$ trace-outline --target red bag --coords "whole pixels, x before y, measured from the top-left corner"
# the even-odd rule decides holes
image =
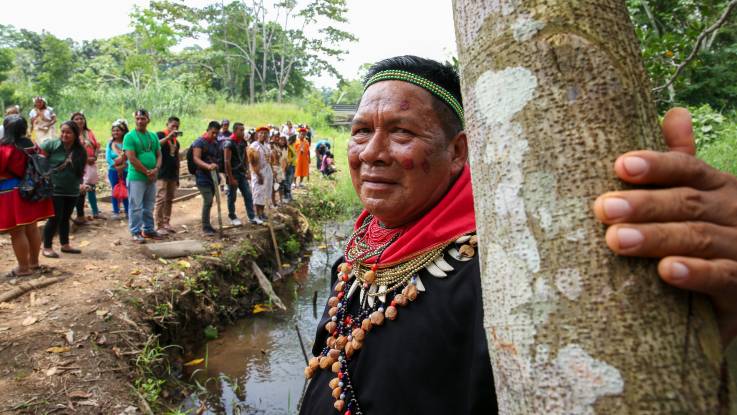
[[[112,197],[117,200],[122,201],[128,198],[128,193],[127,189],[125,185],[122,181],[119,181],[114,187],[112,191]]]

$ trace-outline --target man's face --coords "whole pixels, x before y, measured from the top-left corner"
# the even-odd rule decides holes
[[[243,139],[245,135],[245,127],[243,126],[239,126],[235,128],[234,132],[235,136],[239,139]]]
[[[137,129],[141,130],[145,130],[149,122],[149,118],[147,116],[143,115],[136,115],[135,118],[136,125]]]
[[[205,135],[208,140],[215,140],[217,136],[218,130],[217,128],[211,128],[206,131]]]
[[[449,187],[453,178],[460,173],[466,163],[467,157],[465,135],[460,134],[451,140],[445,135],[440,119],[432,106],[434,97],[427,91],[417,86],[401,81],[383,81],[370,86],[364,94],[352,124],[351,137],[348,148],[348,158],[352,183],[364,207],[385,225],[395,227],[414,221],[438,203]]]
[[[178,131],[180,126],[179,123],[180,122],[173,121],[168,123],[167,127],[169,131]]]
[[[228,131],[229,127],[229,123],[223,123],[222,126],[222,131]]]

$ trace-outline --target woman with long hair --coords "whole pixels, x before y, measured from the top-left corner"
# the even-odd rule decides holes
[[[56,126],[57,117],[52,108],[48,106],[45,98],[38,96],[34,98],[34,108],[30,111],[29,115],[31,126],[31,133],[37,143],[41,143],[48,139],[56,137]]]
[[[97,203],[96,190],[96,185],[99,179],[96,162],[99,154],[100,146],[93,132],[89,128],[87,124],[86,117],[82,112],[76,112],[72,114],[71,119],[79,128],[80,132],[80,141],[87,152],[87,161],[83,178],[84,189],[81,193],[77,201],[76,210],[77,215],[74,223],[80,225],[85,224],[87,219],[84,213],[85,197],[86,196],[94,219],[103,219],[104,217],[100,214]]]
[[[74,121],[66,121],[61,126],[60,138],[48,140],[40,145],[48,157],[50,168],[54,169],[51,177],[54,189],[53,198],[55,216],[47,221],[44,230],[44,244],[42,254],[46,257],[58,259],[59,255],[52,249],[53,238],[58,231],[61,246],[61,251],[65,253],[78,254],[82,251],[72,248],[69,242],[69,220],[80,196],[80,192],[84,189],[82,181],[87,163],[87,153],[80,141],[80,129]]]
[[[50,198],[37,201],[29,201],[20,196],[19,186],[25,172],[29,155],[40,152],[39,148],[25,135],[28,127],[26,120],[18,115],[12,115],[5,118],[3,122],[4,136],[0,138],[0,207],[0,233],[9,233],[12,245],[18,266],[5,275],[9,277],[30,275],[39,268],[39,254],[41,242],[40,235],[36,222],[54,216],[53,204]]]
[[[127,158],[123,149],[123,138],[129,131],[126,120],[119,119],[112,124],[111,131],[111,137],[106,148],[106,160],[108,164],[108,178],[112,190],[121,181],[127,187],[126,181],[127,175]],[[121,218],[119,200],[113,197],[112,200],[113,214],[112,219],[117,220]],[[124,214],[127,218],[129,206],[128,198],[123,199]]]

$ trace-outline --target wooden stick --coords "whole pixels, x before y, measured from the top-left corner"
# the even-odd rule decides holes
[[[277,262],[278,268],[277,275],[282,275],[280,274],[282,267],[282,262],[280,256],[279,249],[273,226],[272,227],[271,218],[272,214],[269,205],[267,201],[265,208],[267,211],[267,215],[266,222],[270,232]]]
[[[273,287],[263,272],[253,260],[251,263],[252,270],[258,281],[261,288],[267,295],[273,304],[281,310],[286,311],[286,307],[281,300],[277,295],[273,289]]]
[[[222,240],[224,234],[223,231],[222,215],[221,202],[221,197],[219,188],[218,183],[218,175],[215,170],[211,170],[210,172],[213,185],[213,189],[215,193],[217,204],[219,231],[219,235]]]
[[[299,342],[303,355],[305,362],[306,365],[309,364],[308,357],[302,338],[300,331],[300,330],[297,324],[294,325],[295,329],[297,333]]]
[[[42,277],[30,281],[22,282],[19,286],[8,292],[0,294],[0,303],[9,301],[19,297],[30,291],[48,286],[66,279],[63,277],[48,278]]]

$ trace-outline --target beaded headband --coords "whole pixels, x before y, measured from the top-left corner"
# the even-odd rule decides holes
[[[370,78],[365,82],[364,91],[371,85],[380,81],[389,80],[398,80],[408,82],[427,90],[447,104],[455,112],[459,119],[462,127],[464,126],[464,111],[462,106],[458,100],[449,92],[446,89],[432,81],[410,72],[402,70],[386,70],[377,73]]]

